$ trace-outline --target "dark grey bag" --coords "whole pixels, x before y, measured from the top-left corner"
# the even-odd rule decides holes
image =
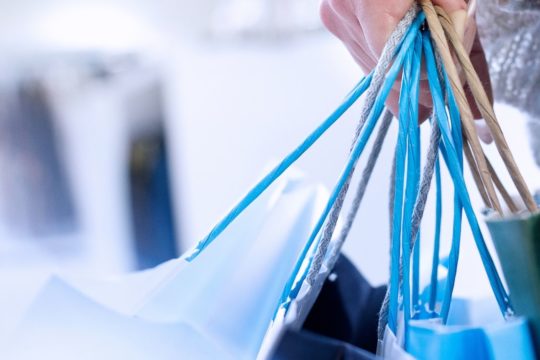
[[[332,271],[325,282],[318,297],[301,329],[297,330],[290,328],[284,333],[274,353],[272,358],[277,360],[292,359],[308,359],[321,360],[340,359],[353,360],[376,359],[377,329],[378,315],[386,290],[386,286],[372,287],[369,283],[349,260],[341,254]]]

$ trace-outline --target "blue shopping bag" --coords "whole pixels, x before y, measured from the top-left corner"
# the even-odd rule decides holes
[[[481,326],[473,326],[467,322],[451,325],[443,325],[439,322],[426,320],[411,321],[407,346],[407,353],[418,359],[536,359],[527,321],[521,318],[517,318],[506,322]],[[497,314],[493,314],[495,318]]]
[[[513,296],[516,314],[527,317],[530,321],[537,351],[540,350],[540,254],[538,246],[540,239],[540,214],[531,215],[526,213],[507,218],[501,218],[493,214],[487,218],[487,225],[493,239],[510,292]]]

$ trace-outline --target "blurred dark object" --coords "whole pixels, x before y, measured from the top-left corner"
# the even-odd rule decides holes
[[[53,114],[50,108],[45,87],[36,80],[24,80],[17,84],[13,94],[6,93],[3,103],[4,110],[0,114],[0,142],[2,163],[1,197],[2,217],[8,229],[25,235],[38,236],[47,236],[72,231],[76,225],[76,214],[72,196],[62,158]]]
[[[274,359],[314,359],[318,360],[337,359],[345,359],[356,360],[376,358],[378,314],[387,288],[383,286],[373,288],[349,260],[341,255],[323,287],[301,330],[288,329],[278,346],[274,354]]]
[[[161,86],[158,82],[151,82],[149,86],[144,87],[132,95],[128,100],[128,115],[129,123],[133,124],[130,150],[129,173],[129,183],[134,241],[138,269],[144,269],[156,266],[163,262],[178,256],[177,240],[175,233],[174,219],[169,178],[169,170],[167,153],[166,138],[163,127],[164,121]]]

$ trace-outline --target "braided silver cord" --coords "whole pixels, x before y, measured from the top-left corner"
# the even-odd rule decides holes
[[[359,183],[350,209],[348,213],[344,224],[336,243],[330,258],[335,258],[346,240],[351,230],[368,185],[375,166],[379,157],[385,139],[393,119],[393,115],[390,111],[386,110],[384,115],[369,157],[366,165],[362,173],[362,176]]]
[[[388,39],[377,65],[374,70],[372,82],[369,89],[366,91],[364,105],[364,109],[367,110],[362,112],[353,140],[352,145],[356,144],[361,132],[379,93],[385,78],[386,72],[392,62],[395,52],[404,36],[418,14],[419,10],[419,6],[415,3],[399,23],[394,31]]]
[[[419,9],[416,4],[409,10],[405,16],[399,23],[394,31],[389,38],[386,44],[380,59],[375,68],[373,77],[365,99],[357,128],[353,140],[353,144],[351,148],[357,143],[359,136],[370,114],[380,90],[384,82],[386,72],[392,62],[395,53],[409,28],[418,14]],[[316,250],[313,260],[312,266],[307,277],[307,282],[311,285],[314,281],[321,268],[325,257],[343,205],[353,175],[357,164],[355,163],[343,187],[339,193],[337,199],[332,208],[324,228],[322,238]]]

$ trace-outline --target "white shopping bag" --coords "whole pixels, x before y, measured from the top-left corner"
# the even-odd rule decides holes
[[[384,337],[380,343],[378,349],[378,356],[385,359],[406,360],[413,360],[414,358],[403,349],[402,339],[398,339],[391,330],[387,327],[385,328]]]
[[[309,185],[301,178],[296,176],[283,179],[274,193],[260,198],[197,257],[190,262],[187,256],[167,262],[153,269],[108,281],[90,281],[51,279],[41,292],[16,330],[4,355],[0,353],[1,359],[118,359],[122,358],[137,359],[250,359],[255,358],[272,321],[285,285],[326,202],[327,194],[321,187]]]

